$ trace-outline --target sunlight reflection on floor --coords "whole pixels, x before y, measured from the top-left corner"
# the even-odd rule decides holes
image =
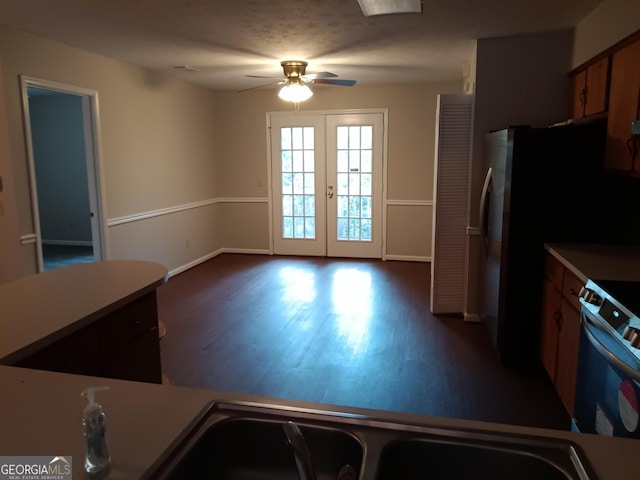
[[[352,351],[352,355],[366,351],[369,341],[369,334],[368,330],[372,315],[373,295],[371,273],[351,268],[337,270],[333,276],[332,291],[333,310],[336,316],[336,323],[338,334]]]
[[[317,290],[314,272],[301,268],[291,267],[287,266],[279,270],[278,273],[281,283],[282,299],[283,304],[288,305],[290,309],[310,308],[317,296]],[[313,316],[305,316],[303,321],[297,323],[297,328],[302,331],[310,329],[313,322]]]
[[[309,303],[313,302],[317,295],[314,273],[310,271],[302,268],[288,267],[283,267],[278,272],[282,285],[282,300],[286,302],[296,302]]]

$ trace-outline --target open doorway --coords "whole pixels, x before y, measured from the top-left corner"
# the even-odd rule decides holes
[[[30,171],[31,191],[38,270],[43,271],[79,263],[91,262],[103,259],[103,219],[100,198],[100,190],[96,132],[97,93],[91,91],[41,80],[22,77],[23,102]]]

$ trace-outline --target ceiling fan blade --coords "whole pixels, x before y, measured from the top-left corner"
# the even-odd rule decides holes
[[[283,79],[283,77],[281,76],[270,76],[252,75],[244,75],[245,77],[252,78],[274,79]]]
[[[312,80],[312,83],[321,84],[335,85],[342,86],[352,86],[356,84],[355,80],[338,79],[330,78],[320,78]]]
[[[244,89],[239,90],[235,93],[241,93],[253,90],[267,87],[275,85],[280,85],[286,83],[286,80],[281,80],[283,81],[266,84],[261,85]],[[270,78],[272,77],[267,77]]]
[[[309,81],[314,80],[320,78],[331,78],[339,76],[330,72],[316,72],[318,73],[306,74],[301,77],[305,81]]]

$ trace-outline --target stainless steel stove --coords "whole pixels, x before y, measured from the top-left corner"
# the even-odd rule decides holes
[[[640,360],[640,299],[640,283],[614,280],[589,280],[580,294],[583,310],[586,310],[594,317],[627,349]]]
[[[589,280],[579,294],[582,307],[581,320],[582,324],[579,351],[578,372],[576,386],[575,423],[579,431],[614,436],[640,438],[640,282],[612,280]]]

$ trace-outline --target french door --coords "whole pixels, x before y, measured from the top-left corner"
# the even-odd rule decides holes
[[[271,162],[273,234],[274,254],[348,257],[382,258],[382,220],[383,156],[384,122],[382,113],[358,113],[354,114],[296,114],[271,117]]]

